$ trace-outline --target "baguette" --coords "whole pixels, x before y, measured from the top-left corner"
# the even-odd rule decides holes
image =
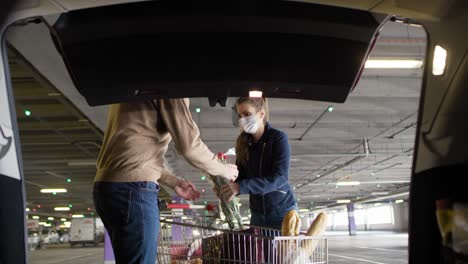
[[[301,220],[296,210],[290,210],[283,218],[281,235],[284,236],[298,236],[300,232]]]
[[[325,213],[320,213],[315,219],[309,228],[306,234],[306,236],[322,236],[326,228],[327,224],[327,218]],[[320,239],[316,238],[307,238],[302,241],[302,249],[310,256],[312,256],[316,248],[320,241]]]
[[[306,236],[322,236],[326,228],[327,223],[327,219],[326,214],[322,212],[317,216],[309,228],[306,234]]]

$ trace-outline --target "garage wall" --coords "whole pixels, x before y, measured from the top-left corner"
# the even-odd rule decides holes
[[[408,203],[404,202],[399,204],[390,204],[392,210],[393,218],[392,223],[384,224],[372,224],[368,223],[368,219],[366,217],[363,224],[357,224],[357,231],[385,231],[404,232],[408,232]],[[343,223],[337,224],[334,220],[330,213],[328,217],[332,217],[327,228],[327,231],[348,231],[348,225]]]

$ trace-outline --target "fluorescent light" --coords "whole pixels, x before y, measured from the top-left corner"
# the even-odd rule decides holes
[[[55,218],[53,217],[48,217],[48,220],[53,221],[51,220],[55,220]]]
[[[62,223],[63,222],[66,222],[68,220],[65,218],[61,218]]]
[[[44,226],[48,223],[45,222],[40,222],[37,224]]]
[[[299,212],[309,212],[309,209],[299,209]]]
[[[46,227],[51,227],[51,224],[47,223],[42,226]]]
[[[260,98],[262,97],[263,93],[262,91],[250,91],[249,93],[249,97]]]
[[[419,60],[402,60],[394,59],[396,60],[384,59],[368,59],[365,64],[365,68],[372,69],[412,69],[421,68],[423,64],[423,61]]]
[[[433,75],[442,75],[444,72],[446,64],[447,51],[445,49],[438,45],[436,45],[434,51],[433,63],[432,68],[433,68],[432,71]]]
[[[71,216],[73,217],[71,218],[84,218],[84,215],[82,214],[76,214]]]
[[[70,211],[70,208],[68,207],[55,207],[54,210],[57,211]]]
[[[66,193],[67,191],[67,189],[63,188],[53,188],[49,189],[41,189],[40,192],[43,193]]]
[[[38,216],[32,216],[32,219],[36,219],[36,220],[41,218]]]
[[[399,199],[401,200],[396,200],[395,203],[397,204],[402,203],[405,201],[403,200]]]
[[[69,228],[65,225],[60,225],[59,228],[62,229]]]
[[[371,195],[376,195],[374,196],[383,195],[387,195],[390,193],[388,192],[372,192]]]
[[[343,199],[345,200],[337,200],[337,203],[340,204],[346,204],[352,202],[349,200]]]
[[[28,212],[31,210],[28,208],[26,208],[25,211]]]
[[[382,203],[375,203],[374,206],[378,206],[382,205]]]
[[[337,182],[336,185],[339,186],[351,186],[360,185],[360,182],[358,181],[340,181],[342,182]]]

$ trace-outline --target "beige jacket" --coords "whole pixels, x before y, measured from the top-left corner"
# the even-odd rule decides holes
[[[164,157],[171,139],[174,141],[177,152],[181,155],[193,166],[211,175],[223,176],[226,172],[225,167],[200,139],[200,132],[190,113],[188,99],[159,99],[157,100],[133,103],[124,103],[111,105],[109,110],[107,126],[102,147],[97,162],[97,173],[94,181],[123,182],[150,181],[162,183],[174,188],[178,179],[166,170],[164,166],[165,162]]]

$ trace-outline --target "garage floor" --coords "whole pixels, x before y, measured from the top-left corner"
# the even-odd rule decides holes
[[[407,263],[407,242],[408,238],[407,234],[400,234],[380,232],[372,232],[360,233],[356,236],[350,237],[344,232],[331,232],[326,234],[329,238],[329,263],[335,264],[402,264]],[[53,264],[57,263],[76,264],[103,264],[103,247],[79,247],[71,248],[67,245],[60,245],[58,246],[49,246],[49,248],[44,250],[38,250],[30,252],[30,264]]]
[[[344,233],[333,232],[335,233],[328,233],[329,239],[329,262],[333,264],[335,263],[344,264],[363,264],[367,263],[380,264],[401,264],[408,263],[408,234],[401,234],[378,232],[374,232],[360,233],[356,236],[351,237]]]

